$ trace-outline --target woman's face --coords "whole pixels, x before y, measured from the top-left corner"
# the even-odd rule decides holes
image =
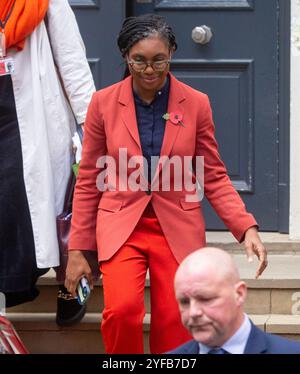
[[[171,59],[171,53],[169,47],[166,41],[158,36],[154,35],[143,39],[134,44],[127,54],[127,64],[128,62],[130,72],[133,78],[134,86],[139,92],[152,92],[154,93],[163,87],[167,75],[169,70],[169,63],[163,63]],[[154,63],[154,67],[159,69],[154,71],[153,66],[148,65],[144,71],[138,71],[142,62]],[[137,64],[133,64],[133,62],[137,62]],[[161,72],[161,67],[164,69]]]

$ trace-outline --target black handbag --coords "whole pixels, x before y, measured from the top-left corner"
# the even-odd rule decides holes
[[[65,199],[64,203],[63,212],[57,216],[56,221],[58,242],[59,246],[60,258],[60,265],[55,268],[57,281],[64,282],[65,278],[66,271],[68,258],[68,244],[71,226],[72,212],[72,205],[74,190],[76,182],[76,177],[73,171],[71,171],[66,191]],[[84,250],[82,252],[90,266],[92,271],[92,275],[94,280],[98,279],[100,275],[98,260],[98,256],[97,251],[93,250]],[[77,131],[81,141],[82,141],[82,129],[78,125]]]

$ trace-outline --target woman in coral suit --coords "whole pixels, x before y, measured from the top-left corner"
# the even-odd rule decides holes
[[[107,353],[143,353],[143,320],[145,315],[144,298],[145,277],[148,270],[150,278],[151,306],[150,346],[151,353],[162,353],[185,342],[191,338],[182,325],[173,290],[173,278],[179,263],[190,253],[205,246],[205,225],[199,199],[195,198],[195,191],[183,185],[178,189],[177,166],[169,170],[170,179],[164,171],[172,157],[177,156],[180,169],[186,156],[195,161],[197,156],[204,157],[205,194],[217,213],[238,240],[244,241],[248,256],[256,255],[260,261],[257,276],[262,273],[267,264],[267,253],[257,233],[257,223],[252,215],[247,212],[240,197],[233,187],[218,153],[210,104],[207,96],[179,81],[169,72],[170,59],[177,46],[171,27],[158,14],[126,18],[118,38],[118,44],[130,74],[123,80],[94,94],[87,114],[82,158],[74,198],[72,228],[69,244],[69,260],[65,285],[74,295],[79,278],[86,276],[91,282],[91,271],[82,254],[86,250],[98,250],[101,271],[103,275],[104,303],[102,334]],[[198,177],[194,168],[191,177]],[[160,156],[162,160],[150,164]]]

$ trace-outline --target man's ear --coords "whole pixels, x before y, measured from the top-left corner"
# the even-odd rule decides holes
[[[239,281],[235,286],[235,293],[236,301],[238,305],[239,306],[243,305],[245,302],[247,295],[247,287],[245,282],[243,281]]]

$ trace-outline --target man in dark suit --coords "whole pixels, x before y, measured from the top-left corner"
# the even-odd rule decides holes
[[[192,253],[180,264],[175,276],[175,292],[184,326],[189,330],[194,339],[169,352],[173,354],[205,354],[209,353],[216,354],[289,354],[300,354],[300,343],[266,333],[253,325],[244,311],[244,304],[247,293],[247,288],[245,282],[241,281],[238,271],[231,256],[221,249],[213,248],[203,248]]]

